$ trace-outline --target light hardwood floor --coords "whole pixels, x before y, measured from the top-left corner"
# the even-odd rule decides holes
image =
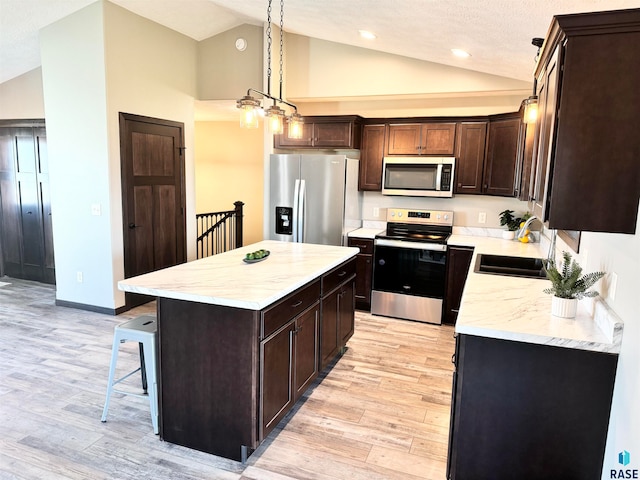
[[[294,409],[250,457],[246,465],[160,441],[152,431],[148,405],[144,399],[113,394],[107,423],[100,423],[114,326],[134,316],[155,311],[151,303],[116,317],[56,306],[53,286],[0,277],[0,479],[253,479],[257,480],[324,479],[376,480],[381,479],[445,479],[454,341],[452,328],[388,319],[357,312],[356,331],[344,356],[323,374]],[[118,370],[133,369],[138,363],[137,344],[122,344]],[[137,375],[128,387],[138,389]]]

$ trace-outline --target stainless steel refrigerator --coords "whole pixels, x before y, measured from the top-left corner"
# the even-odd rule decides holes
[[[274,240],[332,245],[346,245],[346,233],[361,226],[362,195],[358,190],[358,159],[349,158],[345,155],[293,154],[274,154],[270,156],[269,238]]]

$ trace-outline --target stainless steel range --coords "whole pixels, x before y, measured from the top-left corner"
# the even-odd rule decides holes
[[[390,208],[387,212],[387,231],[375,237],[373,285],[371,314],[373,314],[437,324],[441,324],[445,281],[447,253],[447,241],[452,232],[453,218],[453,211],[417,210]]]

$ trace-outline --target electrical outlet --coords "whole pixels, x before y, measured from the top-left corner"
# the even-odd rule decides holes
[[[77,281],[78,283],[82,283],[83,281],[83,273],[84,272],[78,271],[76,275]]]
[[[101,216],[101,205],[99,204],[92,204],[91,207],[91,214],[94,216]]]
[[[479,212],[478,217],[478,223],[483,224],[487,223],[486,222],[486,212]]]
[[[373,215],[375,218],[379,218],[380,211],[379,207],[374,207],[373,210]]]

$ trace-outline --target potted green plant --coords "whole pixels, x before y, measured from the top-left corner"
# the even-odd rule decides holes
[[[550,288],[544,289],[544,293],[552,294],[552,315],[565,318],[574,318],[576,314],[578,300],[585,297],[594,297],[598,295],[598,292],[594,290],[589,290],[597,281],[605,275],[605,272],[598,271],[582,275],[582,267],[573,258],[569,252],[562,252],[563,262],[559,269],[554,262],[550,261],[545,268],[546,277],[553,283]]]
[[[522,220],[521,217],[514,216],[514,211],[508,209],[503,211],[499,214],[500,222],[500,226],[504,226],[508,229],[502,233],[502,237],[505,239],[515,239],[515,233],[518,229]]]

